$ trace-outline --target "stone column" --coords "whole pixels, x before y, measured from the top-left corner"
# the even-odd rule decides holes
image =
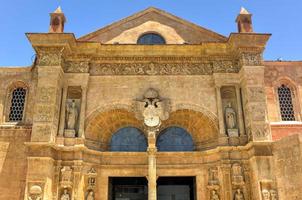
[[[156,145],[156,132],[154,131],[148,131],[148,173],[148,200],[156,200],[157,198],[157,178],[156,154],[157,150]]]
[[[59,131],[58,136],[60,137],[64,137],[65,120],[65,116],[66,112],[65,107],[66,109],[66,103],[67,95],[68,87],[66,86],[64,86],[62,95],[63,95],[61,99],[62,99],[61,106],[60,120]]]
[[[85,123],[86,109],[87,101],[86,103],[87,95],[87,87],[82,87],[82,92],[81,107],[79,123],[80,123],[79,126],[79,132],[78,136],[79,138],[83,138],[84,140],[85,136],[84,133]]]
[[[64,73],[61,66],[61,50],[53,48],[50,53],[48,50],[39,53],[38,60],[38,80],[35,105],[34,109],[33,122],[33,126],[31,138],[31,142],[54,142],[58,132],[58,128],[61,99],[60,96],[61,96],[63,76]]]
[[[220,86],[216,86],[216,93],[217,103],[217,107],[219,123],[219,129],[220,137],[225,137],[226,135],[225,127],[224,122],[224,115],[222,105],[221,92],[221,88]]]
[[[229,164],[222,164],[221,169],[222,174],[222,178],[221,191],[222,199],[232,199],[232,192],[231,175],[231,165]]]
[[[237,113],[237,117],[239,125],[239,129],[240,135],[241,136],[245,135],[244,125],[243,116],[242,109],[242,105],[240,91],[240,87],[237,85],[235,86],[236,90],[237,106],[238,104],[237,108],[238,112]]]
[[[80,199],[84,199],[84,177],[82,171],[83,166],[82,165],[82,161],[73,161],[75,162],[73,167],[74,173],[74,185],[73,196],[72,194],[74,200]]]

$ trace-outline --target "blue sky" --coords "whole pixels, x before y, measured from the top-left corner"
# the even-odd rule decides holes
[[[227,36],[232,32],[237,32],[236,28],[235,19],[242,5],[253,14],[254,31],[261,33],[272,33],[273,35],[269,42],[264,56],[266,60],[275,60],[280,57],[286,60],[302,60],[302,15],[301,17],[302,4],[302,0],[0,0],[1,9],[0,16],[1,21],[0,32],[0,66],[22,66],[31,65],[34,52],[30,44],[25,36],[25,32],[47,32],[49,25],[49,13],[55,10],[60,4],[68,20],[65,32],[73,32],[78,37],[142,10],[150,6],[157,7],[187,20],[224,35]]]

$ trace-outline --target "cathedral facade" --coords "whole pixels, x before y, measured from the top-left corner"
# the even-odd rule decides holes
[[[265,61],[262,56],[271,34],[255,33],[252,24],[252,15],[245,9],[241,10],[236,20],[238,31],[226,37],[155,8],[150,8],[79,38],[75,38],[74,34],[64,32],[65,16],[60,8],[51,14],[49,33],[26,33],[27,37],[36,53],[36,58],[31,67],[0,67],[0,199],[19,200],[209,200],[302,200],[302,120],[301,116],[302,102],[302,62],[278,61]]]

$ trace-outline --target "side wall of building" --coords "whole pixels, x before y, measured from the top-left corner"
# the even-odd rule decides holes
[[[278,141],[274,143],[273,147],[274,161],[274,170],[276,177],[279,195],[279,199],[286,199],[297,200],[301,198],[302,188],[302,161],[301,163],[302,157],[302,135],[297,135],[289,136]]]

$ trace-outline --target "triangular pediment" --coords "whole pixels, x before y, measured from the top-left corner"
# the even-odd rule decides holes
[[[81,37],[77,40],[81,41],[98,42],[105,44],[136,44],[138,37],[143,34],[149,32],[154,32],[159,34],[166,39],[167,44],[198,44],[206,42],[223,42],[228,39],[224,36],[219,34],[197,25],[182,19],[159,9],[152,7],[145,10],[100,29],[96,31]]]

